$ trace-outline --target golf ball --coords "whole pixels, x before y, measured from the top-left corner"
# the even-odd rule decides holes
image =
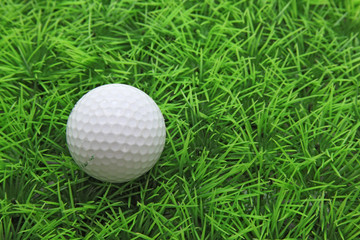
[[[132,180],[142,175],[152,168],[159,159],[164,147],[166,134],[164,119],[162,114],[159,108],[156,104],[146,93],[132,86],[121,84],[108,84],[96,88],[90,91],[86,94],[77,102],[69,116],[66,131],[66,139],[71,155],[80,168],[93,177],[102,181],[118,183]]]

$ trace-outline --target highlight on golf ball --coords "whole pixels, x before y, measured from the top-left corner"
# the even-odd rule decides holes
[[[86,173],[95,178],[102,181],[117,183],[129,181],[137,178],[151,169],[159,159],[164,147],[166,135],[165,122],[162,114],[159,108],[152,98],[142,91],[134,87],[123,84],[108,84],[96,88],[90,91],[86,94],[77,102],[69,116],[66,131],[66,139],[70,153],[75,161]]]

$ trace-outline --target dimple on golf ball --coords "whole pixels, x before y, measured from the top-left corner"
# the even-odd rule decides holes
[[[108,84],[96,88],[90,91],[86,94],[77,102],[69,116],[66,131],[66,139],[71,154],[76,163],[87,173],[91,176],[102,181],[118,183],[132,180],[142,175],[151,169],[160,157],[164,147],[166,134],[164,118],[158,106],[146,93],[132,86],[121,84]]]

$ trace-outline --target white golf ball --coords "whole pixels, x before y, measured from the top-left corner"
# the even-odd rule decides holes
[[[108,84],[96,88],[90,91],[86,94],[76,103],[68,119],[66,131],[66,139],[71,154],[76,163],[88,174],[97,179],[104,181],[118,183],[132,180],[142,175],[152,168],[159,159],[164,147],[166,134],[164,119],[162,114],[159,108],[156,104],[146,93],[132,86],[121,84]]]

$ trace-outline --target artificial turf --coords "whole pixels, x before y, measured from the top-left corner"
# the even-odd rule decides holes
[[[4,0],[0,2],[0,239],[249,239],[360,239],[360,107],[359,89],[360,83],[360,0],[331,0],[187,1],[161,0],[139,1],[56,1],[36,0],[26,1]],[[67,148],[65,134],[67,117],[77,100],[89,90],[106,83],[125,83],[139,88],[151,96],[162,110],[167,126],[166,146],[160,160],[151,171],[138,179],[122,184],[103,183],[88,176],[74,162]]]

